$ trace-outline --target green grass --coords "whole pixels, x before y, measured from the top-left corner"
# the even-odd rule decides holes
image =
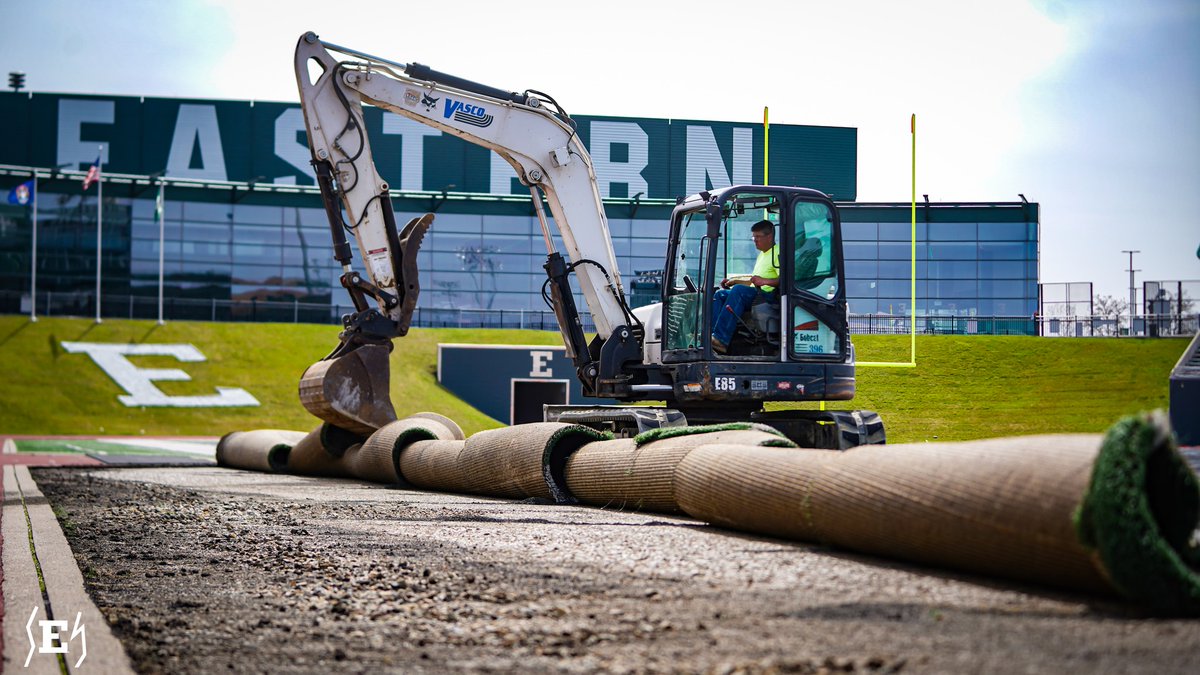
[[[300,376],[309,365],[326,355],[337,343],[338,327],[302,324],[262,324],[171,322],[159,327],[152,321],[107,320],[99,325],[88,319],[42,318],[31,324],[26,317],[0,316],[0,363],[5,383],[0,389],[0,434],[193,435],[219,436],[231,431],[259,428],[312,429],[320,423],[300,406],[297,391]],[[168,395],[213,395],[216,386],[244,388],[260,401],[260,407],[182,409],[160,408],[127,408],[116,399],[125,392],[84,354],[67,354],[60,345],[64,341],[115,343],[191,343],[208,358],[203,363],[182,363],[170,357],[129,357],[140,368],[181,368],[193,378],[186,382],[157,381],[156,385]],[[532,331],[481,331],[462,329],[414,330],[398,341],[392,355],[392,397],[399,416],[423,410],[437,411],[455,420],[469,433],[501,425],[459,399],[436,383],[436,345],[440,342],[473,342],[561,344],[557,333]]]
[[[889,442],[943,441],[1045,433],[1102,432],[1124,415],[1168,406],[1168,374],[1188,345],[1187,339],[1045,338],[1024,336],[917,336],[917,369],[864,367],[857,370],[857,397],[851,402],[830,403],[831,408],[873,409],[882,414]],[[859,361],[908,361],[909,336],[854,335]]]
[[[260,428],[312,429],[319,423],[298,404],[297,385],[302,372],[336,345],[337,327],[300,324],[260,324],[130,321],[44,318],[31,324],[26,317],[0,316],[0,361],[5,383],[0,389],[0,434],[219,435],[232,431]],[[1186,346],[1185,339],[1088,339],[981,336],[927,336],[918,338],[918,369],[859,368],[857,398],[830,407],[875,409],[883,416],[890,441],[957,440],[1003,435],[1057,432],[1101,432],[1124,414],[1167,405],[1168,372]],[[182,364],[170,357],[131,357],[137,367],[182,368],[193,378],[187,382],[157,382],[168,395],[215,394],[215,386],[244,387],[262,403],[260,407],[191,409],[127,408],[116,399],[124,392],[84,354],[66,354],[60,342],[193,343],[207,358],[207,362]],[[457,421],[468,434],[500,425],[436,383],[437,346],[438,342],[561,345],[557,332],[461,329],[416,329],[398,341],[392,356],[392,399],[400,416],[423,410],[437,411]],[[855,336],[860,361],[907,361],[908,336]]]

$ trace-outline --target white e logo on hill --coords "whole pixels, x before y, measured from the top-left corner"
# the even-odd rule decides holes
[[[191,381],[190,376],[182,370],[139,368],[128,360],[126,356],[171,356],[182,362],[203,362],[207,358],[191,344],[109,344],[78,342],[62,342],[62,347],[69,353],[86,353],[108,375],[129,394],[117,397],[125,406],[186,407],[216,407],[259,406],[259,402],[242,388],[216,387],[218,394],[197,396],[168,396],[154,385],[154,381]]]

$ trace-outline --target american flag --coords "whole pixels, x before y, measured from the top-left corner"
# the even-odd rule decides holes
[[[100,168],[100,162],[101,158],[98,156],[94,163],[90,167],[86,175],[83,180],[83,191],[87,191],[90,186],[101,179]]]

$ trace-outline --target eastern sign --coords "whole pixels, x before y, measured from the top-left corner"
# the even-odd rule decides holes
[[[542,421],[542,404],[603,405],[617,403],[610,399],[584,398],[574,367],[563,346],[486,345],[480,344],[438,344],[438,382],[468,403],[497,421],[512,424]]]
[[[0,92],[0,118],[6,121],[0,139],[0,164],[82,168],[92,163],[100,145],[106,172],[148,175],[166,170],[166,176],[223,181],[315,185],[300,106],[287,103],[16,93]],[[603,198],[675,198],[713,187],[762,182],[764,149],[762,126],[750,123],[578,116],[578,134],[590,151]],[[366,107],[364,120],[380,173],[400,190],[437,192],[452,186],[455,191],[500,194],[528,194],[501,156],[408,118]],[[818,188],[839,200],[852,201],[856,196],[857,132],[852,128],[772,124],[770,138],[770,177],[773,183]],[[403,103],[432,110],[441,105],[442,116],[484,128],[494,121],[487,108],[408,89]]]

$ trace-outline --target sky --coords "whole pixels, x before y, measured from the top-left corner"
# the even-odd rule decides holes
[[[917,192],[935,201],[1016,201],[1019,193],[1041,205],[1041,279],[1043,283],[1092,281],[1097,294],[1128,298],[1128,250],[1136,250],[1137,281],[1200,278],[1200,0],[1016,0],[808,1],[559,1],[418,3],[341,0],[108,0],[102,3],[0,0],[0,69],[25,72],[29,91],[147,96],[298,101],[291,59],[297,37],[310,29],[331,42],[403,63],[415,62],[507,90],[535,89],[549,93],[573,114],[760,122],[766,105],[773,123],[841,126],[858,128],[858,201],[908,201],[911,191],[910,114],[917,114]]]

